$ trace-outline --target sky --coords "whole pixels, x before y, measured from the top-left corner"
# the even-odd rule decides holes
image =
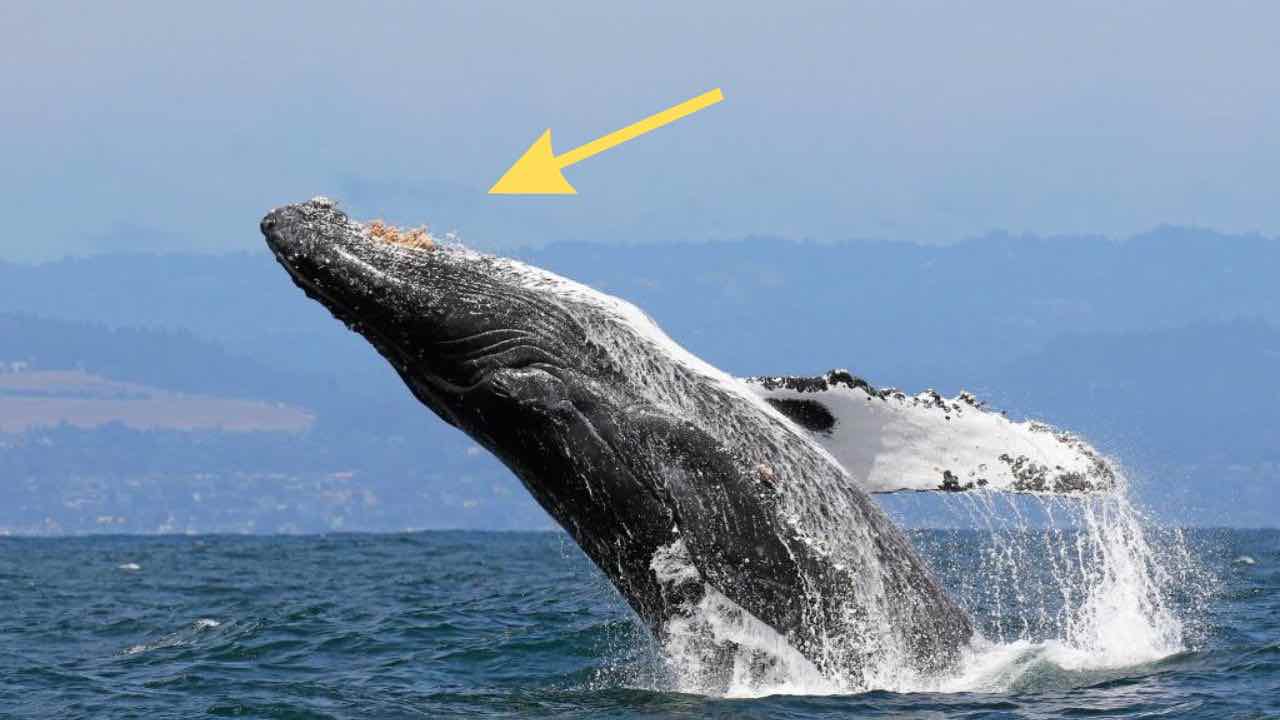
[[[0,239],[0,259],[26,261],[122,250],[229,251],[261,248],[256,221],[272,206],[326,193],[360,212],[459,232],[465,242],[496,249],[565,240],[635,242],[771,235],[832,241],[858,237],[945,243],[992,231],[1125,236],[1167,223],[1280,236],[1280,42],[1280,5],[1269,3],[1068,2],[756,3],[714,1],[702,3],[339,3],[5,2],[0,6],[0,205],[9,229]],[[715,86],[724,89],[725,102],[568,169],[576,197],[492,197],[484,192],[542,131],[550,127],[559,153]]]

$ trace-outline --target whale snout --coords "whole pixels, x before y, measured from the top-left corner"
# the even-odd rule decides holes
[[[284,230],[288,223],[288,216],[292,205],[272,210],[261,219],[259,229],[268,244],[273,250],[282,248],[286,241]]]
[[[260,222],[260,230],[269,247],[278,254],[285,249],[286,241],[281,229],[283,225],[281,214],[284,209],[280,208],[272,211],[262,218]]]
[[[500,295],[500,288],[476,268],[475,258],[464,252],[443,250],[425,228],[401,228],[379,220],[361,222],[352,219],[329,199],[318,196],[310,201],[278,207],[260,219],[260,230],[269,248],[297,285],[354,329],[377,335],[376,344],[385,349],[405,344],[404,355],[421,355],[419,346],[428,339],[445,339],[469,335],[486,322],[498,322],[492,307],[470,302],[474,288],[483,288],[475,297]],[[459,307],[475,309],[476,317],[459,311]]]
[[[333,202],[325,198],[317,197],[307,202],[279,207],[266,214],[260,222],[260,230],[269,247],[281,260],[312,256],[323,251],[323,244],[339,243],[343,240],[340,230],[346,223],[346,218],[335,206]]]

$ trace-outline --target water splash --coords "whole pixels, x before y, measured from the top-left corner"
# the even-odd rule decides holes
[[[1051,670],[1061,683],[1088,681],[1092,673],[1139,667],[1194,648],[1201,635],[1199,618],[1218,582],[1198,560],[1180,529],[1158,527],[1133,504],[1125,481],[1115,494],[1082,498],[1008,496],[981,494],[949,500],[980,532],[956,531],[944,537],[979,544],[976,560],[947,562],[939,547],[921,547],[960,602],[973,614],[980,631],[955,676],[936,679],[931,688],[946,691],[1005,691],[1021,687],[1036,670]]]
[[[1125,483],[1116,494],[1083,498],[1014,498],[980,494],[968,500],[968,509],[976,524],[987,529],[984,551],[980,555],[985,566],[977,575],[989,587],[973,588],[959,599],[975,612],[994,600],[994,611],[979,612],[980,626],[998,643],[1028,642],[1045,644],[1058,665],[1067,669],[1117,668],[1151,662],[1189,648],[1194,636],[1194,616],[1215,583],[1195,560],[1180,530],[1157,527],[1132,503]],[[1189,591],[1200,596],[1180,604],[1177,595]]]
[[[933,677],[913,673],[890,652],[855,678],[825,676],[773,630],[713,590],[672,625],[662,650],[668,673],[664,687],[681,691],[735,697],[781,694],[832,694],[880,689],[901,692],[1003,692],[1047,685],[1071,686],[1098,680],[1099,673],[1120,674],[1194,648],[1200,633],[1197,620],[1218,582],[1197,559],[1181,530],[1160,527],[1134,505],[1125,480],[1113,494],[1078,497],[1012,495],[986,492],[932,496],[963,530],[917,534],[913,539],[951,594],[972,616],[979,631],[952,672]]]

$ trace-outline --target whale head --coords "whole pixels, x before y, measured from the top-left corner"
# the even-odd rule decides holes
[[[447,422],[465,432],[510,467],[537,500],[619,584],[642,617],[654,622],[666,613],[648,565],[655,548],[671,541],[671,508],[649,477],[622,456],[639,444],[629,433],[653,438],[626,414],[636,404],[626,377],[592,337],[602,332],[571,312],[572,301],[564,280],[521,263],[418,237],[407,240],[381,225],[354,221],[330,201],[320,198],[272,210],[260,223],[268,245],[295,283],[353,330],[364,336],[391,364],[417,398]],[[624,546],[616,541],[620,531],[634,540]],[[599,469],[611,468],[606,479]]]
[[[317,197],[309,202],[276,208],[261,220],[261,229],[271,250],[298,286],[350,328],[366,337],[399,373],[415,394],[446,421],[465,430],[485,433],[493,423],[474,424],[470,415],[494,411],[496,405],[517,401],[516,384],[543,375],[594,372],[579,340],[581,328],[551,300],[512,277],[510,267],[494,258],[456,246],[441,246],[422,230],[403,232],[377,222],[363,223],[352,220],[331,201]]]

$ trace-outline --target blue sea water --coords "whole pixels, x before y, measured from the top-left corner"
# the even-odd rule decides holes
[[[946,691],[773,694],[766,688],[730,697],[683,691],[658,646],[638,627],[620,599],[569,539],[559,533],[427,533],[296,537],[99,537],[64,539],[0,539],[0,716],[19,718],[179,718],[202,717],[333,718],[552,717],[966,717],[1280,717],[1280,532],[1204,530],[1183,537],[1197,572],[1170,571],[1156,577],[1168,586],[1181,649],[1126,664],[1113,643],[1065,648],[1052,635],[1069,631],[1048,593],[1027,577],[994,590],[981,587],[982,577],[1000,578],[995,566],[1041,567],[1054,564],[1034,548],[1079,548],[1063,531],[1022,531],[1013,543],[991,544],[981,531],[917,531],[912,539],[996,644],[976,662],[969,688],[953,682]],[[1104,635],[1147,622],[1124,619]],[[1036,533],[1058,533],[1052,544]]]

